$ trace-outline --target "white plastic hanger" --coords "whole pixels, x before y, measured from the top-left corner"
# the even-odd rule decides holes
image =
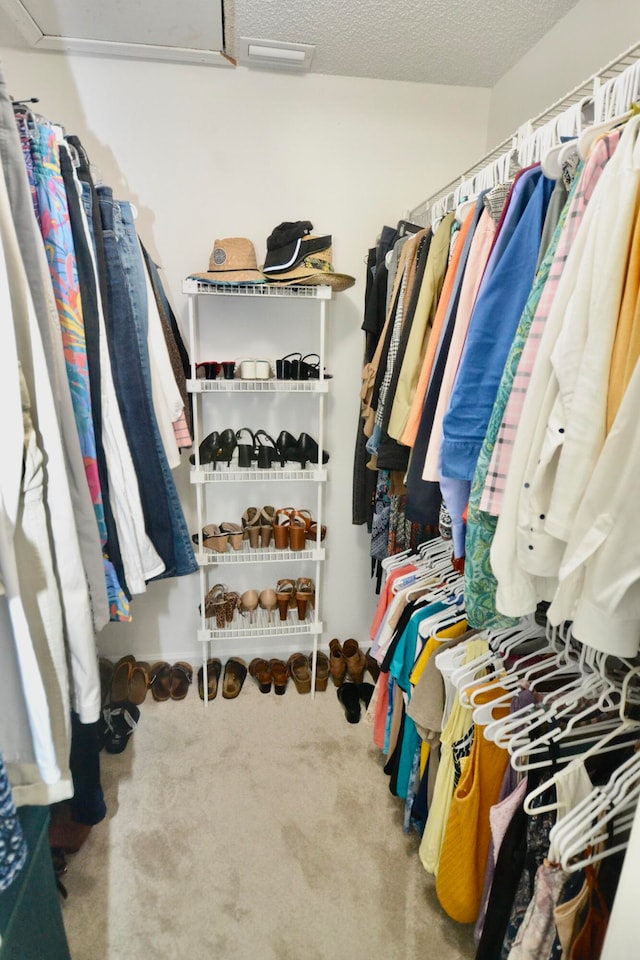
[[[600,659],[600,673],[592,675],[586,678],[583,690],[578,691],[578,698],[592,694],[597,689],[596,685],[599,681],[602,692],[598,705],[603,709],[604,720],[578,727],[570,723],[564,729],[549,731],[536,740],[513,750],[509,747],[512,757],[511,762],[514,769],[521,770],[538,769],[551,766],[553,762],[550,756],[544,756],[551,741],[564,745],[563,762],[579,758],[585,759],[595,754],[603,754],[621,748],[614,742],[621,733],[640,731],[640,724],[625,719],[626,705],[631,698],[629,688],[632,677],[640,675],[640,668],[631,668],[623,681],[619,705],[607,707],[606,700],[614,686],[604,673],[605,657]],[[558,703],[554,703],[550,718],[566,715],[566,710],[562,711],[562,700]],[[607,710],[615,712],[616,716],[606,717]],[[581,711],[581,718],[586,717],[590,711]],[[534,759],[542,753],[541,759]],[[585,753],[585,745],[589,745]],[[569,751],[575,751],[572,755]]]
[[[382,569],[388,573],[410,561],[411,554],[411,550],[406,550],[385,558],[381,561]]]

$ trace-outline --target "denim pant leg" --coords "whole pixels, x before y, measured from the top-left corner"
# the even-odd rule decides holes
[[[132,305],[142,370],[148,401],[153,413],[151,375],[147,343],[148,325],[148,309],[144,263],[136,232],[130,205],[125,202],[121,203],[115,202],[113,208],[118,253],[128,285],[129,297]],[[153,419],[153,435],[164,478],[172,526],[175,562],[175,575],[184,575],[195,571],[197,567],[191,540],[157,423],[154,414]]]
[[[118,242],[114,229],[114,208],[111,189],[102,186],[99,190],[102,234],[107,272],[107,300],[103,305],[114,384],[139,484],[146,530],[149,537],[165,565],[165,576],[176,575],[176,565],[173,541],[173,531],[163,472],[154,435],[155,416],[146,391],[139,354],[138,337],[126,280],[118,252]]]
[[[104,548],[106,554],[113,564],[119,582],[129,601],[131,596],[126,580],[116,526],[110,499],[109,479],[102,435],[101,373],[100,368],[97,292],[91,255],[82,217],[80,200],[77,192],[71,160],[64,146],[60,146],[59,152],[61,172],[67,195],[70,223],[73,239],[82,304],[88,367],[97,461],[107,538]]]

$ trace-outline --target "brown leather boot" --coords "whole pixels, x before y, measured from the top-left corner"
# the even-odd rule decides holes
[[[334,638],[329,645],[330,654],[329,661],[329,668],[335,687],[341,687],[345,678],[347,666],[342,653],[342,648],[339,640]]]
[[[362,682],[366,666],[366,657],[364,653],[360,648],[358,642],[354,639],[347,639],[342,646],[342,651],[343,657],[346,662],[346,667],[350,677],[354,682],[358,684]]]

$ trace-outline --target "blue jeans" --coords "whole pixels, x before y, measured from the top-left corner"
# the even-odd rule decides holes
[[[147,533],[166,568],[161,578],[188,574],[198,569],[187,526],[159,431],[152,402],[151,379],[147,342],[147,301],[143,264],[129,205],[115,202],[110,187],[97,187],[102,223],[102,232],[107,270],[108,304],[105,314],[114,383],[138,479]]]

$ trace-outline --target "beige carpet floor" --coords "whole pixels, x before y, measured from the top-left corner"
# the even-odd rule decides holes
[[[238,700],[215,699],[205,711],[194,686],[185,701],[158,704],[148,696],[138,728],[122,756],[102,754],[102,776],[108,808],[107,819],[95,827],[81,852],[68,858],[64,917],[73,960],[359,960],[466,960],[475,956],[470,928],[454,924],[438,906],[432,878],[425,873],[417,857],[418,837],[402,832],[402,803],[391,796],[369,725],[348,725],[332,684],[313,701],[290,686],[283,698],[261,694],[248,678]]]

